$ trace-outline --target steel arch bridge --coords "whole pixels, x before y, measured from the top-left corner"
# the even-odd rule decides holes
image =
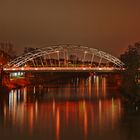
[[[32,68],[69,68],[78,67],[76,68],[83,67],[88,67],[92,68],[103,67],[109,67],[122,68],[124,65],[124,63],[122,62],[117,58],[103,51],[98,50],[94,48],[90,48],[85,46],[79,45],[72,45],[66,44],[68,45],[58,45],[50,46],[44,45],[43,47],[34,49],[33,51],[26,53],[20,56],[8,63],[4,66],[4,70],[6,70],[22,68],[22,69],[27,68],[31,69]]]

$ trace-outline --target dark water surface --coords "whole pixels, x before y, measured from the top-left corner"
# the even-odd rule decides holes
[[[118,92],[115,86],[110,83],[107,76],[94,76],[86,78],[76,78],[69,80],[62,80],[47,84],[41,85],[34,85],[26,87],[19,89],[12,90],[9,94],[5,94],[1,93],[0,98],[0,139],[13,139],[24,140],[28,139],[39,140],[105,140],[140,140],[140,112],[133,110],[128,110],[124,109]]]

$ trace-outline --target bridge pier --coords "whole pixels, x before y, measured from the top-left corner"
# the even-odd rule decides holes
[[[3,70],[4,69],[0,68],[0,86],[2,86],[3,82],[2,83],[3,75]]]

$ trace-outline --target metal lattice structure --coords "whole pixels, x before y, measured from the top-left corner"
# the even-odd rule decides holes
[[[56,45],[54,46],[44,46],[40,48],[35,49],[32,51],[22,55],[13,60],[4,66],[5,68],[9,68],[13,67],[13,68],[29,66],[30,67],[74,67],[74,66],[78,67],[82,66],[99,67],[106,66],[123,67],[124,65],[124,63],[122,62],[117,58],[107,53],[96,49],[83,46],[79,45]]]

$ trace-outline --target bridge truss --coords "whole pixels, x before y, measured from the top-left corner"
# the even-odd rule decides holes
[[[4,66],[4,68],[9,68],[28,67],[79,67],[83,66],[90,67],[123,67],[124,65],[124,63],[122,62],[117,58],[103,51],[98,50],[94,48],[91,48],[79,45],[58,45],[50,46],[44,45],[43,47],[39,48],[36,49],[32,51],[22,55],[13,60]]]

